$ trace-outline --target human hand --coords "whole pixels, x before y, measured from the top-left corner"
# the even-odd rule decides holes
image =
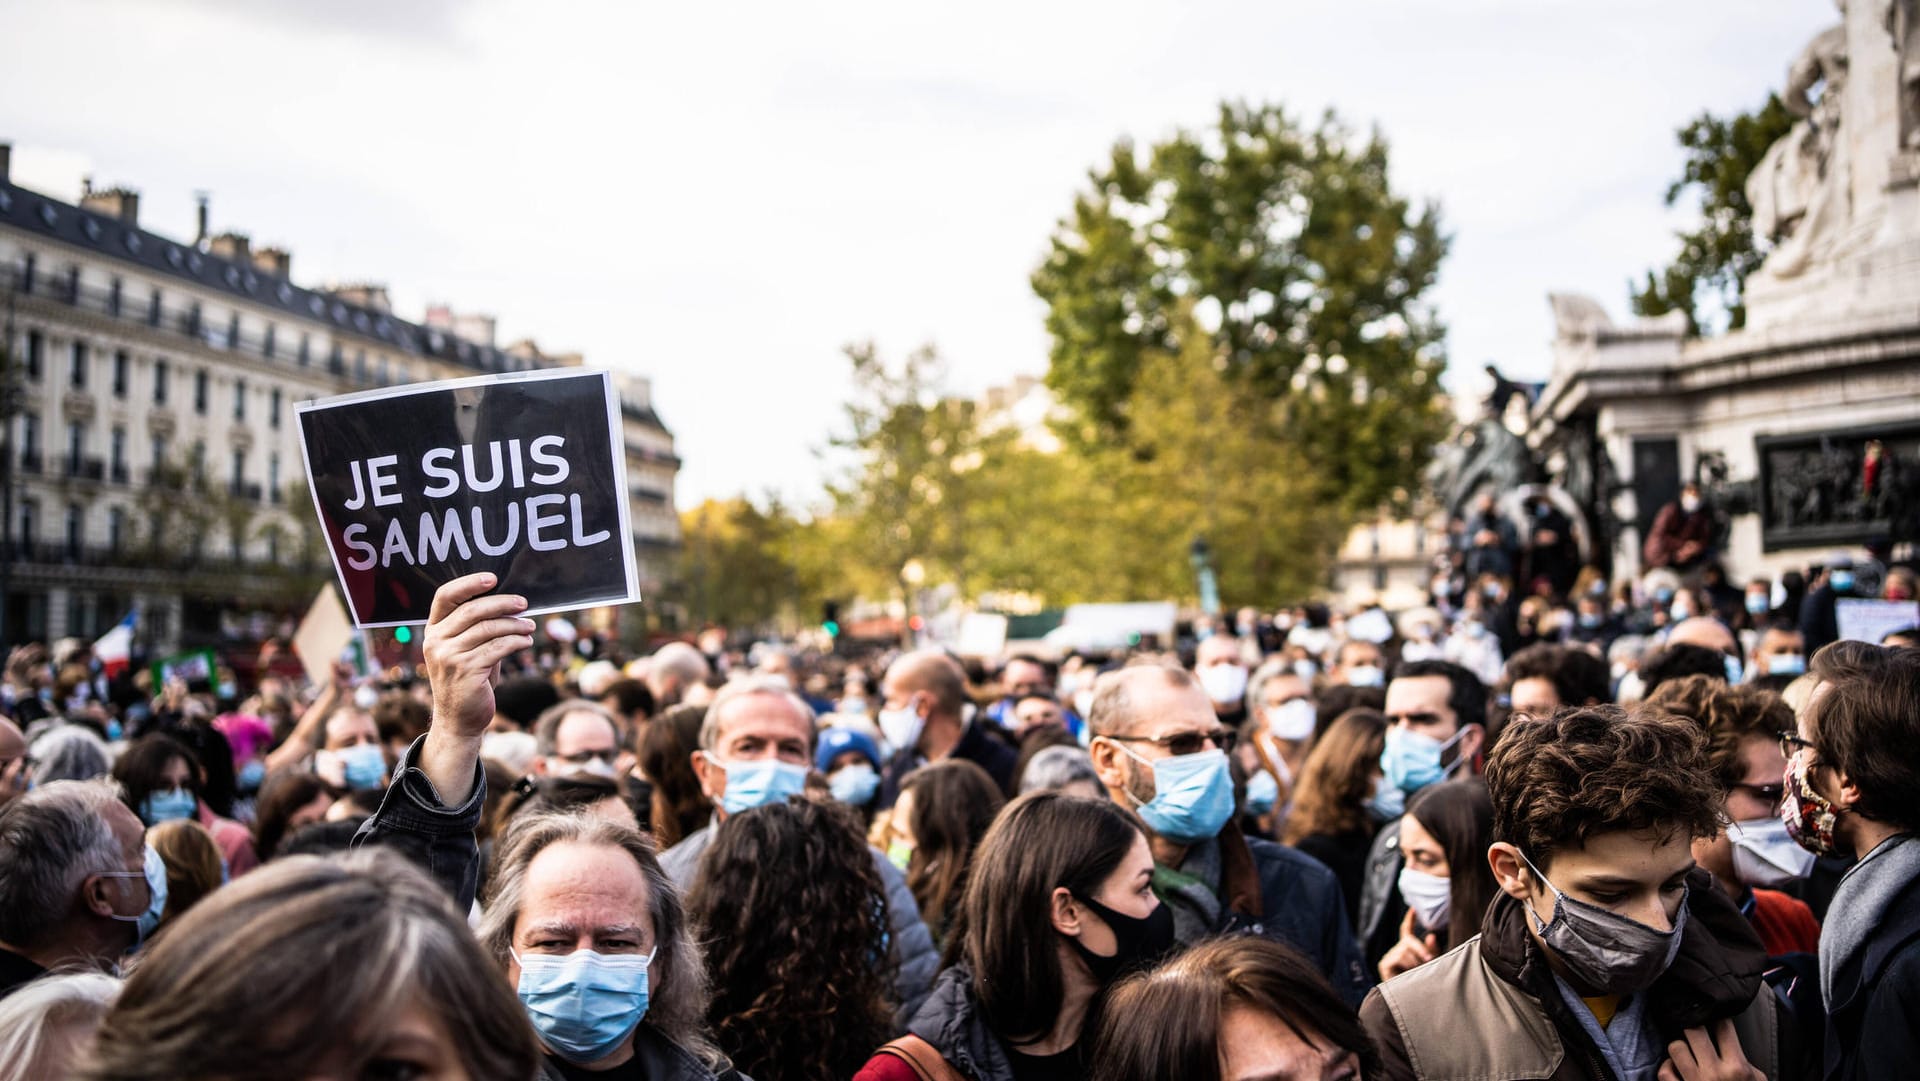
[[[1440,951],[1437,937],[1430,933],[1423,938],[1415,934],[1415,915],[1410,909],[1401,921],[1399,941],[1382,957],[1378,967],[1380,977],[1384,981],[1411,970],[1434,959]]]
[[[1658,1081],[1765,1081],[1764,1075],[1746,1060],[1731,1019],[1723,1019],[1715,1024],[1711,1038],[1705,1028],[1692,1028],[1684,1030],[1683,1039],[1672,1042],[1668,1048],[1669,1057],[1657,1073]]]
[[[525,597],[510,595],[481,596],[497,584],[497,577],[489,572],[460,577],[441,586],[435,593],[423,637],[424,664],[432,694],[432,728],[444,734],[476,741],[484,734],[494,715],[493,689],[500,663],[514,652],[532,646],[533,622],[517,615],[528,607]]]

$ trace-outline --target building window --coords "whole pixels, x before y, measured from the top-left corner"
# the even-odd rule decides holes
[[[22,268],[22,281],[21,288],[22,292],[31,294],[33,290],[36,268],[36,256],[32,253],[28,253],[24,256]]]
[[[118,483],[124,483],[127,478],[125,455],[126,431],[124,427],[116,426],[111,429],[110,444],[110,461],[111,479]]]
[[[44,368],[45,338],[39,331],[29,331],[27,338],[27,375],[29,379],[38,382],[42,377]]]
[[[206,369],[200,369],[195,374],[194,409],[197,414],[203,415],[207,414],[208,404],[209,378]]]
[[[280,530],[276,527],[267,530],[266,537],[268,549],[267,554],[269,564],[277,566],[280,562]]]
[[[1381,564],[1376,564],[1373,569],[1373,587],[1376,592],[1384,592],[1388,587],[1388,570],[1386,566]]]
[[[65,545],[67,554],[71,557],[78,555],[83,537],[84,511],[78,503],[69,503],[66,510],[65,531]]]
[[[354,378],[357,383],[366,384],[368,377],[368,368],[365,350],[361,350],[356,353],[354,368]]]
[[[109,514],[108,544],[111,551],[118,555],[123,549],[125,544],[126,522],[126,511],[122,508],[117,506],[110,509]]]
[[[269,498],[272,503],[277,504],[281,502],[280,485],[280,459],[278,453],[269,453],[268,466],[268,479],[267,483]]]
[[[127,352],[123,350],[115,351],[113,362],[112,391],[115,398],[126,399],[128,392],[129,373],[130,361]]]
[[[226,342],[228,348],[236,350],[240,348],[240,314],[236,311],[231,314],[227,327]]]
[[[328,369],[330,373],[337,375],[344,374],[343,350],[339,342],[333,342],[330,348],[328,362]]]
[[[236,449],[231,453],[231,475],[230,486],[233,494],[237,495],[241,493],[244,482],[245,458],[245,451]]]
[[[70,387],[83,390],[87,384],[89,361],[88,345],[84,342],[76,341],[71,344],[70,359]]]
[[[162,316],[162,291],[156,287],[151,293],[147,319],[148,325],[156,327],[160,325]]]
[[[282,391],[276,388],[272,392],[270,398],[270,426],[276,429],[280,427],[282,410]]]
[[[302,332],[298,352],[298,364],[302,367],[308,366],[310,362],[311,350],[311,337],[309,333]]]
[[[150,459],[152,471],[156,476],[166,463],[168,448],[166,437],[157,434],[151,437],[150,451],[151,455]]]
[[[21,451],[23,458],[37,458],[40,452],[39,419],[36,414],[29,412],[22,415],[23,426],[22,431],[22,447]]]
[[[238,421],[244,421],[246,414],[245,408],[247,385],[244,379],[235,381],[234,390],[234,401],[233,420]]]
[[[276,324],[269,322],[265,329],[263,345],[263,355],[270,360],[274,357],[276,344]]]
[[[79,422],[69,422],[68,429],[66,475],[73,476],[78,474],[85,442],[85,429]]]
[[[111,279],[108,301],[108,310],[110,315],[117,316],[121,315],[121,309],[123,285],[122,281],[118,276]]]
[[[20,540],[24,544],[31,544],[37,540],[39,511],[38,502],[32,499],[23,499],[20,506],[19,527]]]
[[[389,366],[387,358],[382,357],[378,359],[377,368],[377,377],[379,385],[383,386],[388,385],[389,379]]]
[[[192,446],[190,454],[190,464],[191,474],[196,486],[205,487],[205,444],[197,440]]]
[[[69,304],[77,304],[79,296],[81,271],[77,264],[69,267],[65,289],[65,298]]]
[[[155,360],[153,367],[154,378],[153,389],[153,404],[158,405],[165,405],[168,400],[168,391],[169,369],[168,362],[162,358]]]

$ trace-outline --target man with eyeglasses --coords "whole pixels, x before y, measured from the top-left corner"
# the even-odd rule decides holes
[[[1089,748],[1098,777],[1112,800],[1135,811],[1145,826],[1156,865],[1151,885],[1173,914],[1176,938],[1183,946],[1218,934],[1253,933],[1290,944],[1315,962],[1351,1005],[1364,996],[1366,981],[1335,875],[1316,860],[1273,842],[1245,837],[1232,823],[1236,800],[1229,758],[1234,732],[1219,723],[1208,694],[1191,674],[1178,668],[1145,665],[1110,673],[1099,680],[1088,720],[1092,738]]]
[[[545,710],[535,723],[536,755],[530,767],[535,776],[560,778],[586,776],[614,780],[624,773],[621,725],[611,712],[601,705],[582,699],[571,699]]]
[[[1696,675],[1666,681],[1647,700],[1647,706],[1694,721],[1707,735],[1708,764],[1725,797],[1727,827],[1714,835],[1693,840],[1692,855],[1755,927],[1770,958],[1813,953],[1818,949],[1819,924],[1807,904],[1779,890],[1804,880],[1814,868],[1815,856],[1795,843],[1778,815],[1788,754],[1781,748],[1795,726],[1793,711],[1774,693],[1752,686],[1730,687],[1709,677]]]

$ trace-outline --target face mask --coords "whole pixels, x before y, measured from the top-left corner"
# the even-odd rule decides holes
[[[1096,693],[1090,688],[1077,691],[1073,697],[1073,704],[1076,715],[1084,719],[1090,715],[1091,709]]]
[[[1366,808],[1376,820],[1384,822],[1400,817],[1404,812],[1406,793],[1400,789],[1382,780],[1374,794],[1367,801]]]
[[[1258,769],[1247,779],[1244,809],[1246,813],[1257,817],[1271,812],[1278,800],[1279,786],[1277,779],[1265,769]]]
[[[1679,622],[1693,617],[1693,612],[1689,604],[1682,602],[1676,602],[1669,608],[1669,616],[1675,622]]]
[[[721,798],[721,806],[728,814],[737,814],[769,803],[781,801],[804,792],[807,771],[804,767],[776,759],[763,759],[725,764],[726,788]]]
[[[237,786],[242,792],[257,791],[263,782],[266,771],[264,762],[257,760],[251,760],[242,767],[236,779]]]
[[[1398,885],[1402,898],[1414,913],[1420,925],[1430,931],[1446,929],[1450,915],[1451,883],[1449,878],[1406,867],[1400,873]]]
[[[1588,592],[1592,596],[1599,597],[1603,597],[1607,594],[1608,588],[1608,583],[1603,580],[1597,580],[1590,584]]]
[[[1218,704],[1237,703],[1245,693],[1248,680],[1248,672],[1244,667],[1234,664],[1216,664],[1200,669],[1199,681],[1207,693],[1211,702]]]
[[[1444,742],[1394,725],[1387,730],[1384,749],[1380,760],[1385,779],[1382,787],[1392,787],[1409,794],[1444,779],[1453,767],[1441,765],[1446,750],[1459,742],[1466,732],[1464,727],[1452,738]]]
[[[1476,621],[1468,621],[1461,624],[1468,638],[1477,640],[1485,637],[1487,632],[1484,625]]]
[[[1733,846],[1733,864],[1736,878],[1750,886],[1773,888],[1808,876],[1815,861],[1814,854],[1796,843],[1790,835],[1784,822],[1776,817],[1730,822],[1726,833]]]
[[[865,714],[867,710],[867,703],[864,698],[856,697],[849,697],[841,700],[836,712],[855,714]]]
[[[909,701],[908,705],[895,709],[883,708],[879,711],[877,722],[885,741],[898,752],[904,753],[915,750],[925,722]]]
[[[1769,597],[1764,594],[1749,593],[1745,598],[1745,607],[1750,614],[1757,615],[1764,614],[1770,610]]]
[[[127,878],[144,878],[149,889],[150,899],[147,908],[137,916],[110,915],[114,920],[134,923],[136,927],[136,938],[132,948],[136,948],[157,929],[168,899],[168,884],[164,861],[152,846],[146,845],[143,856],[143,870],[139,872],[121,871],[102,872],[100,877]]]
[[[1296,698],[1280,705],[1268,708],[1265,712],[1269,733],[1276,739],[1296,742],[1308,739],[1313,735],[1317,721],[1317,711],[1312,702],[1302,698]]]
[[[871,801],[879,786],[880,778],[876,771],[867,763],[856,763],[836,771],[829,779],[829,789],[834,798],[844,803],[857,807],[863,807]]]
[[[1587,629],[1593,629],[1601,626],[1603,619],[1601,614],[1588,612],[1579,614],[1578,621],[1580,626]]]
[[[1123,752],[1152,768],[1156,790],[1155,798],[1141,805],[1128,793],[1141,819],[1160,836],[1180,844],[1191,844],[1217,836],[1234,811],[1233,788],[1227,755],[1217,748],[1148,762],[1122,744]]]
[[[588,1064],[607,1057],[634,1031],[647,1012],[649,997],[648,968],[657,950],[644,955],[608,955],[584,948],[565,955],[513,954],[521,969],[516,992],[543,1043],[560,1057],[577,1064]]]
[[[1294,674],[1303,681],[1310,683],[1317,674],[1317,666],[1313,661],[1304,659],[1294,662],[1293,667]]]
[[[904,873],[911,862],[914,846],[911,842],[903,840],[894,840],[889,845],[887,851],[887,858],[897,869]]]
[[[1664,933],[1602,907],[1576,900],[1561,892],[1527,860],[1534,875],[1555,895],[1552,921],[1542,922],[1530,903],[1523,903],[1543,942],[1564,962],[1580,995],[1628,995],[1647,989],[1666,971],[1678,949],[1688,918],[1688,890],[1684,889],[1672,929]]]
[[[575,762],[556,756],[551,756],[547,760],[550,775],[559,777],[582,776],[611,780],[616,779],[617,773],[612,763],[601,757],[591,757],[582,762]]]
[[[116,719],[109,719],[105,727],[105,734],[108,742],[118,742],[122,737],[124,733],[121,722]]]
[[[1663,606],[1669,604],[1673,599],[1675,593],[1673,589],[1668,587],[1660,587],[1654,591],[1654,598],[1657,604]]]
[[[1840,593],[1851,591],[1855,583],[1855,577],[1853,572],[1849,570],[1836,570],[1830,573],[1830,583],[1833,590]]]
[[[363,711],[370,711],[378,702],[378,691],[370,685],[363,685],[354,691],[353,700],[356,707]]]
[[[1743,670],[1739,659],[1731,655],[1725,655],[1723,660],[1727,681],[1730,685],[1740,683]]]
[[[1347,679],[1348,684],[1355,687],[1370,688],[1385,687],[1385,672],[1377,666],[1359,666],[1348,670]]]
[[[378,745],[363,743],[335,752],[342,767],[344,781],[349,788],[357,790],[372,790],[380,787],[386,771],[385,756]]]
[[[1766,674],[1780,676],[1798,676],[1804,674],[1806,670],[1805,656],[1798,654],[1774,654],[1765,658]]]
[[[150,827],[166,822],[193,818],[197,811],[197,798],[188,790],[180,787],[169,790],[150,794],[142,805],[141,819]]]
[[[1104,921],[1115,936],[1117,948],[1113,955],[1101,955],[1087,949],[1077,936],[1067,940],[1085,962],[1095,979],[1104,987],[1127,973],[1150,966],[1170,952],[1175,945],[1175,928],[1171,911],[1165,903],[1158,903],[1147,917],[1131,917],[1115,911],[1089,898],[1076,895],[1075,900],[1087,907]]]
[[[1839,848],[1835,830],[1838,812],[1833,803],[1813,788],[1808,777],[1811,755],[1803,751],[1790,758],[1784,777],[1785,793],[1779,813],[1788,834],[1802,847],[1816,856],[1830,856],[1838,854]]]

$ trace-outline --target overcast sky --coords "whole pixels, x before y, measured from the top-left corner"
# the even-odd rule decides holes
[[[1055,223],[1117,136],[1147,142],[1209,121],[1222,97],[1278,102],[1308,120],[1329,107],[1389,138],[1396,187],[1439,204],[1455,242],[1436,294],[1463,389],[1488,358],[1519,375],[1546,377],[1549,289],[1587,292],[1624,317],[1627,280],[1669,256],[1681,217],[1660,202],[1680,162],[1672,131],[1696,113],[1757,106],[1810,35],[1838,20],[1832,0],[1255,0],[1248,2],[657,4],[514,0],[0,0],[0,139],[13,141],[15,180],[74,200],[81,176],[138,187],[149,227],[191,238],[194,189],[211,190],[213,226],[292,248],[296,280],[387,282],[401,314],[414,319],[433,300],[499,316],[501,334],[647,374],[684,459],[677,501],[773,489],[802,500],[818,492],[818,461],[847,389],[843,344],[872,337],[890,357],[931,341],[949,358],[956,389],[971,392],[1047,366],[1042,307],[1026,283]]]

